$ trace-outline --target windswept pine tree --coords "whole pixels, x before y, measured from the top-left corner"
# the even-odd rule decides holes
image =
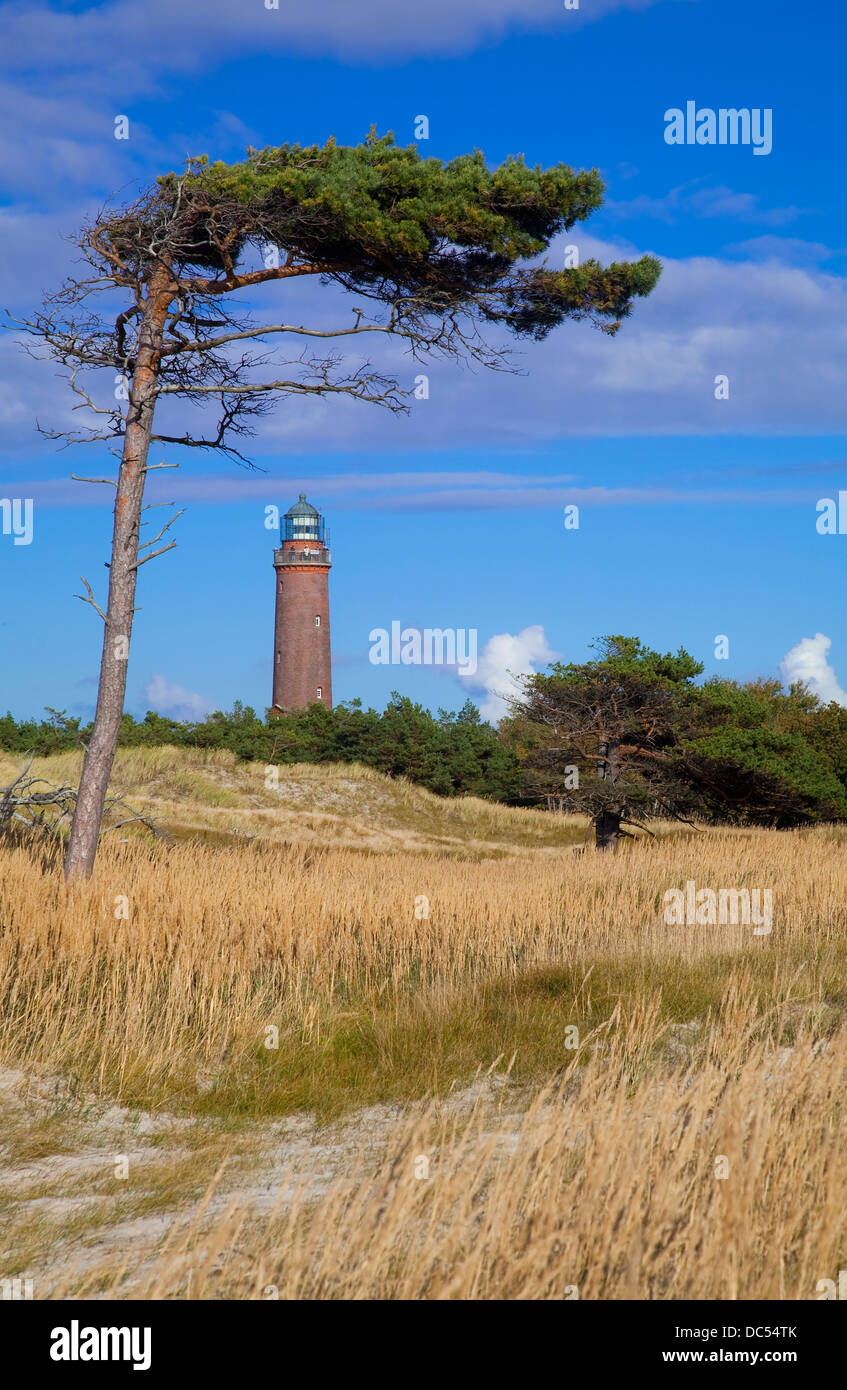
[[[843,746],[833,743],[834,757],[826,755],[823,734],[844,734],[846,713],[833,706],[823,711],[809,691],[795,686],[786,697],[776,681],[742,686],[716,678],[697,685],[703,666],[682,648],[675,654],[654,652],[635,638],[614,635],[597,641],[598,657],[586,663],[554,664],[547,671],[520,678],[509,718],[500,730],[523,762],[526,788],[533,797],[550,796],[591,818],[597,849],[615,848],[627,824],[644,826],[650,819],[696,817],[705,821],[786,827],[847,817],[847,789],[838,775]]]
[[[25,326],[51,358],[65,368],[79,405],[93,412],[94,425],[61,438],[111,441],[119,459],[116,488],[108,600],[104,611],[87,583],[84,597],[105,621],[95,722],[85,757],[65,866],[67,878],[91,874],[123,709],[138,569],[176,543],[164,538],[175,517],[142,541],[145,480],[150,469],[174,465],[147,462],[153,443],[218,450],[244,461],[239,445],[271,403],[293,396],[347,396],[399,412],[408,408],[408,395],[395,374],[338,351],[381,341],[403,346],[413,360],[471,361],[494,369],[508,366],[503,335],[541,339],[568,319],[589,321],[610,335],[657,281],[661,267],[652,257],[604,266],[593,260],[555,270],[539,259],[557,234],[585,220],[601,205],[604,186],[596,171],[532,167],[518,156],[491,170],[478,150],[445,163],[371,134],[362,145],[265,148],[232,165],[192,158],[184,172],[165,175],[128,207],[107,207],[76,239],[89,272],[66,283]],[[305,277],[353,294],[348,320],[329,328],[296,324],[285,314],[284,293],[267,294],[270,314],[262,323],[227,305],[232,296]],[[194,406],[214,403],[217,418],[200,436],[161,408],[170,398]],[[302,351],[279,359],[267,345],[294,341]],[[126,402],[114,401],[114,375],[126,380]]]
[[[695,801],[682,776],[679,755],[681,733],[689,722],[688,707],[694,679],[704,668],[685,651],[663,655],[644,646],[638,639],[608,635],[594,644],[599,656],[587,663],[553,664],[548,671],[519,678],[507,735],[523,755],[529,775],[529,787],[538,795],[564,796],[570,809],[589,815],[598,849],[615,849],[626,824],[640,824],[656,815],[675,816],[692,810]]]

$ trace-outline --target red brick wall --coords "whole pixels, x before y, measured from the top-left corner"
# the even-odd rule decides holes
[[[281,709],[298,709],[317,699],[317,687],[322,689],[321,704],[332,707],[328,579],[329,567],[311,565],[297,568],[277,567],[276,609],[274,650],[273,705]],[[315,615],[320,615],[320,627],[315,626]]]

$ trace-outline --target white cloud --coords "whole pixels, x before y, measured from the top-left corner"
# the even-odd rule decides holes
[[[493,636],[485,645],[479,656],[477,670],[472,684],[477,688],[486,691],[486,697],[480,704],[480,712],[484,719],[495,722],[507,713],[506,698],[516,693],[515,676],[528,674],[556,659],[558,654],[549,648],[543,626],[531,625],[516,634],[504,633]]]
[[[276,0],[276,9],[255,0],[247,6],[230,0],[128,0],[70,8],[63,3],[34,5],[31,0],[5,5],[4,62],[8,70],[31,71],[36,64],[49,70],[54,81],[69,72],[90,71],[97,85],[115,84],[132,93],[167,73],[199,71],[216,61],[255,53],[303,53],[372,63],[418,56],[462,53],[503,38],[510,32],[573,30],[617,11],[642,11],[658,0],[593,0],[578,10],[566,11],[561,0],[432,0],[423,13],[415,5],[398,5],[395,0],[371,0],[364,6],[345,0],[322,0],[322,4],[304,5],[297,0]]]
[[[844,256],[847,252],[847,248],[832,248],[823,243],[810,241],[794,237],[768,234],[729,244],[724,248],[727,253],[740,255],[755,261],[776,261],[793,265],[814,266]]]
[[[649,485],[641,487],[562,485],[562,475],[497,475],[486,472],[353,474],[281,474],[274,470],[254,476],[232,469],[230,474],[197,474],[151,479],[145,495],[150,502],[169,503],[190,501],[212,506],[253,502],[263,508],[305,490],[319,506],[355,513],[362,510],[395,513],[467,510],[561,509],[570,504],[594,508],[642,506],[720,504],[761,507],[764,503],[806,508],[809,504],[809,487],[737,486],[738,479],[775,477],[782,474],[815,475],[845,471],[847,464],[822,462],[786,468],[724,469],[720,486]],[[0,462],[2,489],[6,495],[32,497],[39,507],[106,506],[114,495],[105,483],[98,491],[67,478],[49,478],[10,471]],[[711,482],[709,474],[682,477],[681,482]],[[3,419],[4,388],[0,380],[0,424]]]
[[[396,416],[348,399],[295,398],[260,422],[252,456],[348,450],[353,439],[358,448],[411,451],[496,445],[501,449],[560,439],[565,435],[609,435],[762,433],[835,434],[847,425],[847,280],[808,266],[699,257],[686,260],[665,259],[663,276],[650,299],[640,301],[614,341],[582,324],[565,324],[542,343],[519,343],[515,362],[526,375],[474,372],[438,362],[429,363],[430,398],[413,404],[410,416]],[[69,393],[51,366],[34,362],[10,350],[3,381],[25,409],[7,422],[6,451],[38,448],[34,422],[54,425],[69,417]],[[315,286],[292,298],[293,322],[335,323],[331,308],[340,309],[338,323],[348,321],[341,293]],[[580,253],[605,261],[637,256],[642,248],[600,241],[585,233],[579,235]],[[385,349],[379,353],[379,367],[410,383],[407,360]],[[199,431],[211,417],[180,404],[180,420]],[[729,376],[730,399],[715,400],[715,376]],[[25,217],[13,218],[16,238],[24,237]],[[560,261],[564,240],[550,249],[551,264]],[[43,267],[36,261],[29,272],[44,280]],[[48,227],[36,226],[42,239]]]
[[[252,456],[350,450],[352,439],[358,448],[414,451],[495,445],[521,448],[570,435],[609,435],[761,433],[836,434],[847,425],[847,278],[803,263],[790,256],[785,260],[665,259],[662,278],[652,296],[637,304],[614,341],[582,324],[565,324],[542,343],[512,343],[522,376],[469,370],[436,361],[428,364],[430,399],[413,403],[410,415],[397,416],[346,398],[295,397],[260,422]],[[13,349],[12,334],[0,339],[1,375],[7,394],[5,452],[47,450],[34,431],[35,421],[54,427],[70,420],[71,395],[51,364],[35,363]],[[2,304],[31,310],[40,285],[60,279],[48,253],[53,245],[67,262],[67,247],[59,240],[56,215],[36,215],[28,205],[15,205],[0,212],[0,232],[12,242]],[[303,281],[291,293],[291,321],[322,326],[347,324],[353,296]],[[581,258],[593,256],[604,262],[637,257],[645,247],[579,233]],[[377,365],[409,386],[413,375],[399,345],[381,344]],[[182,402],[164,406],[161,423],[175,419],[201,433],[213,416]],[[729,376],[730,399],[715,400],[716,375]],[[550,264],[561,264],[564,236],[550,248]],[[113,383],[107,372],[98,386],[110,401]],[[265,300],[255,297],[259,319],[268,312]]]
[[[807,683],[814,693],[827,703],[833,701],[847,708],[847,692],[841,686],[835,671],[827,658],[833,640],[819,632],[812,638],[804,638],[786,654],[781,665],[781,673],[786,684],[799,681]]]
[[[204,697],[188,690],[160,674],[154,674],[143,690],[141,698],[147,707],[160,714],[183,720],[202,719],[215,708],[213,703]]]

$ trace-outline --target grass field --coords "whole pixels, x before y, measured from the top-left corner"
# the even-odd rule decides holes
[[[847,832],[830,828],[790,833],[663,826],[611,856],[582,853],[583,822],[468,800],[446,801],[358,768],[282,767],[279,791],[265,789],[263,768],[237,766],[230,755],[141,750],[120,755],[114,785],[160,822],[168,837],[106,835],[93,880],[67,888],[58,855],[18,844],[0,847],[0,1109],[4,1146],[0,1275],[33,1277],[37,1296],[492,1298],[815,1298],[817,1280],[836,1277],[847,1255],[841,1155],[847,1056]],[[693,878],[699,887],[772,889],[774,927],[665,925],[662,895]],[[72,778],[73,762],[53,758],[42,775]]]
[[[119,751],[113,772],[112,793],[129,798],[133,808],[153,819],[171,837],[220,844],[242,843],[246,840],[387,851],[408,850],[472,857],[513,854],[516,850],[552,848],[583,840],[584,824],[532,810],[517,810],[472,797],[440,798],[402,779],[391,779],[357,764],[303,764],[278,767],[278,787],[269,789],[264,764],[239,762],[228,750],[205,751],[165,747]],[[64,754],[35,760],[31,771],[51,785],[78,782],[83,755]],[[20,760],[0,751],[0,786],[7,785],[19,770]]]

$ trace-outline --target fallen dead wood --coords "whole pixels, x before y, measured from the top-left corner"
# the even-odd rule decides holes
[[[33,757],[31,756],[13,781],[4,788],[0,788],[0,833],[21,825],[32,834],[43,837],[59,835],[64,824],[72,820],[77,798],[77,789],[69,784],[53,786],[31,773]],[[134,823],[142,824],[155,836],[160,839],[163,834],[153,821],[127,804],[120,795],[106,798],[105,819],[109,822],[103,825],[102,834]]]

